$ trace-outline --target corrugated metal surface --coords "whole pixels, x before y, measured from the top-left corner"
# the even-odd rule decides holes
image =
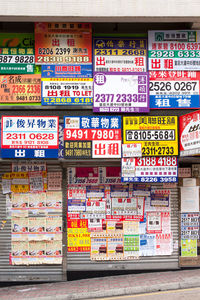
[[[177,269],[179,268],[178,264],[178,260],[179,256],[178,249],[173,249],[172,255],[168,256],[163,256],[141,257],[139,259],[124,261],[104,261],[100,262],[100,261],[95,262],[90,260],[90,253],[67,253],[67,260],[68,266],[67,271],[81,271],[114,270],[142,270],[165,269]],[[178,239],[178,188],[174,189],[171,189],[171,226],[173,237],[173,245]],[[152,187],[162,187],[161,183],[156,185],[152,185]],[[96,166],[103,166],[105,165],[100,163],[96,162]],[[70,164],[70,166],[74,166],[76,164]],[[82,167],[85,164],[81,164]]]
[[[9,256],[11,249],[11,220],[6,218],[6,196],[0,192],[0,225],[2,220],[7,220],[7,221],[3,230],[0,230],[0,281],[58,281],[65,280],[66,272],[63,272],[63,265],[51,265],[29,266],[13,266],[9,264]],[[11,162],[2,162],[0,165],[0,179],[3,173],[11,171]],[[58,162],[55,163],[47,162],[48,171],[60,171],[62,170]]]

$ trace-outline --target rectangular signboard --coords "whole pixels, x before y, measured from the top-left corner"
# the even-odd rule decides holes
[[[136,73],[124,72],[107,72],[109,73],[101,72],[94,72],[94,98],[93,111],[96,112],[149,112],[149,77],[147,72]]]
[[[62,23],[40,22],[35,22],[35,59],[37,64],[73,64],[75,63],[80,64],[84,63],[85,64],[92,63],[92,27],[91,23]]]
[[[0,104],[12,104],[10,103],[19,104],[17,103],[24,104],[33,104],[40,103],[41,101],[41,76],[38,74],[35,74],[31,75],[1,75],[0,78]]]
[[[138,38],[132,37],[134,38],[114,37],[94,37],[93,40],[94,69],[95,72],[145,72],[146,70],[147,60],[146,56],[147,52],[147,40],[143,38]]]
[[[42,78],[42,105],[92,105],[93,97],[93,78]]]
[[[2,157],[5,158],[58,158],[58,149],[59,145],[58,143],[59,121],[59,117],[49,116],[41,116],[43,117],[35,116],[2,116],[2,141],[1,139]]]
[[[0,73],[3,74],[33,74],[34,72],[34,66],[35,60],[34,49],[32,48],[17,48],[11,47],[13,48],[0,48]]]
[[[200,153],[200,129],[199,125],[200,121],[200,110],[193,112],[179,117],[179,129],[180,149],[180,156],[188,156],[199,155]]]
[[[75,64],[71,65],[69,64],[65,65],[61,65],[57,64],[59,65],[42,65],[42,78],[92,78],[92,64]]]
[[[177,182],[178,178],[178,174],[177,159],[176,157],[144,157],[142,158],[122,158],[122,166],[121,164],[122,172],[122,182]]]
[[[74,158],[78,159],[93,158],[121,158],[121,116],[85,116],[83,117],[64,117],[64,127],[65,155],[66,158]]]
[[[200,107],[200,72],[190,71],[151,71],[150,74],[149,91],[150,89],[150,109],[192,109]]]
[[[123,117],[123,144],[134,143],[142,143],[142,156],[171,156],[178,155],[178,116],[135,116],[128,117]]]
[[[157,71],[162,70],[200,70],[200,30],[172,30],[162,31],[148,31],[148,50],[149,66],[149,70],[153,70]]]

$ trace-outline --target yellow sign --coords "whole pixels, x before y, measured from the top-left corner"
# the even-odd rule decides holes
[[[90,233],[89,233],[87,228],[69,228],[67,229],[68,237],[68,252],[86,252],[90,251],[91,244],[90,237]]]
[[[133,116],[129,117],[123,117],[123,144],[133,143],[142,144],[142,156],[173,156],[178,155],[178,116]]]

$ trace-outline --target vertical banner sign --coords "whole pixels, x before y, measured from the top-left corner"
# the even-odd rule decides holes
[[[0,48],[0,73],[3,74],[33,74],[34,72],[34,62],[35,64],[34,48],[17,48],[14,47],[10,48]]]
[[[92,27],[91,23],[58,23],[36,22],[35,25],[35,60],[37,64],[73,64],[75,63],[80,64],[84,63],[85,64],[92,63]]]
[[[31,104],[31,105],[35,104],[39,105],[41,101],[41,76],[38,74],[35,74],[31,75],[1,75],[0,78],[0,105],[17,104],[27,104],[25,105]]]
[[[169,156],[167,157],[153,157],[131,158],[122,158],[122,163],[121,167],[122,171],[122,182],[163,182],[176,182],[178,179],[178,175],[177,158]],[[152,197],[152,201],[156,199]]]
[[[134,143],[142,143],[142,156],[174,156],[178,155],[178,116],[139,116],[135,117],[131,116],[132,117],[123,117],[123,144]]]
[[[43,117],[35,116],[2,116],[2,137],[1,141],[2,155],[3,158],[58,158],[58,150],[59,146],[58,142],[59,122],[59,117],[47,116],[41,116]]]
[[[180,146],[180,156],[184,156],[199,155],[200,153],[200,125],[199,127],[200,119],[200,110],[193,112],[179,117],[179,126]]]
[[[200,72],[190,71],[151,71],[150,74],[149,91],[150,89],[150,109],[192,109],[200,107]]]
[[[42,105],[92,105],[93,95],[93,78],[42,78]]]
[[[94,72],[145,72],[147,63],[146,60],[147,44],[147,40],[143,38],[127,38],[119,37],[121,38],[109,37],[95,37],[93,40],[94,67]]]
[[[149,112],[149,77],[147,72],[136,73],[120,72],[111,73],[101,72],[95,72],[94,75],[94,98],[93,111],[96,112]],[[120,88],[120,94],[119,91],[119,86]]]
[[[78,159],[103,158],[121,158],[121,116],[106,117],[108,116],[85,116],[83,117],[64,117],[64,154],[65,158]]]
[[[169,31],[148,31],[148,46],[149,70],[153,70],[157,71],[162,70],[200,70],[200,31],[190,30],[173,30]]]

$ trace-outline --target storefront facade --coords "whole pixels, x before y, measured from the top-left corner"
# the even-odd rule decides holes
[[[2,50],[1,77],[1,165],[2,190],[0,198],[0,281],[56,281],[67,280],[67,271],[93,271],[177,269],[183,266],[199,266],[198,257],[199,227],[199,205],[195,199],[194,212],[188,203],[182,204],[184,190],[180,188],[189,187],[197,194],[199,173],[193,164],[198,164],[198,146],[196,152],[180,156],[180,117],[200,109],[198,51],[195,47],[198,41],[199,31],[191,30],[191,24],[116,23],[84,23],[78,16],[76,25],[70,21],[60,20],[56,23],[49,19],[47,23],[22,23],[2,23],[0,37],[5,43],[0,45]],[[191,34],[189,44],[193,48],[184,53],[183,49],[166,49],[168,41],[153,40],[154,29],[165,38],[166,32],[160,28],[167,30],[174,43],[181,46],[186,42],[181,33]],[[53,40],[52,47],[57,47],[57,54],[53,57],[50,49],[42,44],[40,35]],[[190,56],[188,65],[181,62],[172,68],[173,53],[180,58]],[[181,144],[185,151],[190,140],[198,145],[198,136],[192,141],[192,136],[185,136],[185,142]],[[83,44],[78,47],[74,45],[83,32],[88,34]],[[70,57],[67,51],[73,47],[80,52],[79,59],[75,54]],[[68,49],[63,43],[61,34],[66,35],[65,30],[72,31],[71,36],[65,36]],[[26,84],[32,84],[31,92],[21,90]],[[57,123],[56,127],[44,127],[53,120]],[[114,94],[118,94],[118,105],[113,105]],[[162,55],[169,55],[167,61],[158,61]],[[42,97],[37,87],[40,76]],[[21,143],[22,139],[31,142],[28,146]],[[177,167],[190,169],[178,173]],[[55,37],[50,37],[49,29],[54,31]],[[74,29],[80,36],[73,39]],[[27,56],[27,64],[19,58]],[[17,75],[22,76],[21,82],[17,81]],[[35,65],[31,59],[35,55]],[[23,76],[27,76],[27,81],[23,81]],[[37,140],[37,147],[32,141]],[[194,122],[200,120],[195,116]],[[6,89],[13,90],[10,94]],[[175,30],[177,36],[173,37]]]

